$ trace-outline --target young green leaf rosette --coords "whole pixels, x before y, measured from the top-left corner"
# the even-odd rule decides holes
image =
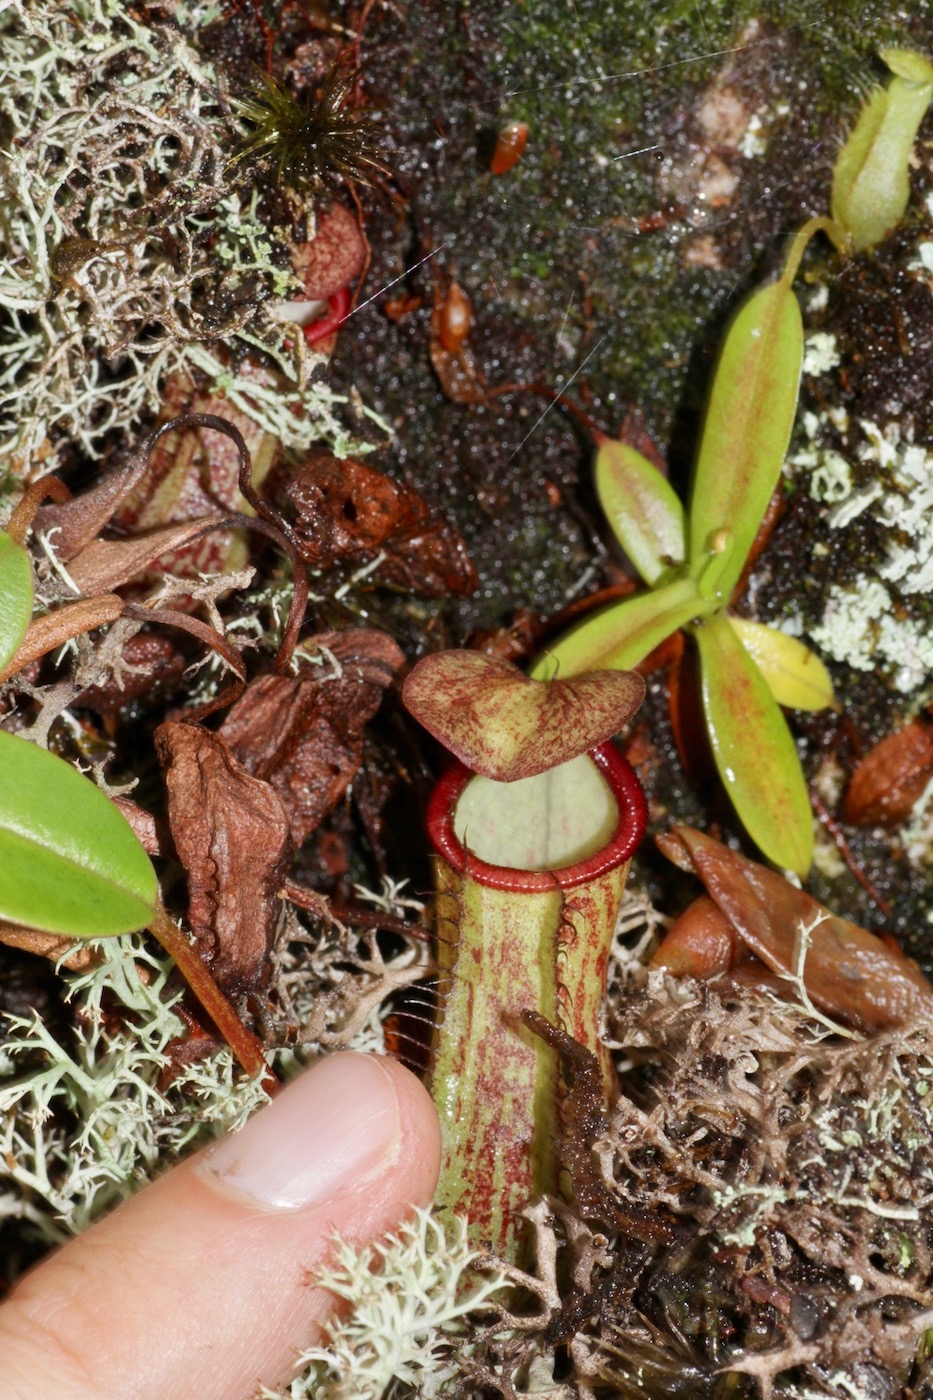
[[[598,434],[595,476],[598,497],[614,534],[649,588],[593,612],[552,643],[531,669],[535,677],[638,665],[673,632],[681,629],[696,641],[700,657],[704,718],[719,776],[745,829],[769,859],[804,876],[812,863],[813,823],[806,783],[794,742],[779,706],[813,710],[835,704],[831,680],[820,659],[800,642],[764,625],[732,615],[730,608],[754,549],[756,536],[777,487],[794,420],[803,353],[803,324],[791,282],[803,245],[798,238],[783,276],[746,299],[731,322],[716,368],[700,443],[689,512],[685,510],[659,470],[630,445]],[[816,221],[805,230],[807,237],[827,220]]]
[[[632,854],[644,831],[647,806],[636,776],[608,737],[630,718],[644,694],[640,677],[616,672],[552,683],[529,680],[503,662],[468,653],[447,653],[415,668],[404,693],[408,707],[461,758],[439,780],[428,803],[427,830],[436,854],[438,999],[440,1011],[431,1060],[431,1088],[441,1122],[443,1151],[438,1203],[468,1218],[472,1242],[513,1260],[522,1256],[522,1208],[536,1196],[560,1190],[556,1145],[562,1072],[555,1050],[523,1025],[522,1012],[533,1009],[596,1055],[602,1069],[607,1099],[613,1094],[613,1065],[598,1036],[611,942]],[[446,666],[465,669],[445,701],[438,701]]]

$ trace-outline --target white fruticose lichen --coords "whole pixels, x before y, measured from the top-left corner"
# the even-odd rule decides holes
[[[891,594],[879,580],[860,574],[850,587],[832,585],[821,623],[809,629],[811,638],[825,654],[856,669],[868,672],[880,668],[886,671],[897,691],[909,693],[924,685],[933,671],[933,638],[928,627],[921,622],[894,616]]]
[[[374,1247],[359,1248],[339,1239],[335,1244],[333,1265],[315,1275],[313,1282],[350,1304],[352,1311],[330,1326],[326,1345],[306,1350],[297,1361],[299,1373],[286,1392],[261,1390],[263,1400],[378,1400],[398,1384],[417,1386],[420,1396],[439,1396],[455,1373],[450,1359],[467,1331],[466,1318],[485,1309],[508,1284],[506,1277],[493,1269],[475,1267],[481,1257],[467,1243],[465,1222],[456,1217],[448,1228],[422,1209],[399,1231]]]
[[[822,617],[809,634],[825,654],[858,670],[882,669],[897,689],[908,694],[928,683],[933,670],[933,639],[926,621],[911,617],[902,605],[914,596],[933,593],[933,455],[895,422],[882,425],[863,419],[857,425],[860,438],[849,460],[833,446],[823,444],[820,437],[827,425],[844,432],[849,423],[809,413],[803,415],[804,444],[788,459],[788,469],[806,484],[809,495],[826,506],[826,520],[831,529],[840,533],[840,548],[844,548],[844,531],[856,522],[869,521],[881,554],[874,574],[862,573],[850,584],[831,586]]]
[[[268,316],[265,303],[298,287],[282,234],[261,224],[255,193],[247,200],[229,187],[228,162],[241,138],[219,73],[168,19],[145,21],[121,0],[12,0],[0,8],[0,90],[4,95],[0,148],[0,451],[7,474],[19,479],[59,467],[62,444],[73,443],[92,459],[107,435],[131,432],[159,403],[160,387],[172,372],[195,366],[217,381],[228,375],[231,395],[258,422],[299,448],[326,439],[341,453],[354,445],[334,417],[335,397],[311,379],[318,359],[297,334]],[[255,351],[282,379],[281,403],[230,369],[223,349]],[[176,19],[206,9],[188,6]]]
[[[802,368],[804,373],[817,376],[827,373],[840,364],[841,360],[835,336],[822,332],[815,332],[806,336],[805,349]]]
[[[135,1190],[157,1167],[166,1165],[194,1145],[240,1124],[267,1098],[262,1088],[239,1073],[226,1048],[185,1066],[164,1090],[159,1087],[170,1041],[185,1034],[185,1027],[173,1008],[177,997],[165,1000],[165,985],[173,963],[136,934],[99,942],[100,963],[83,973],[62,972],[74,1010],[73,1030],[59,1041],[38,1016],[6,1018],[0,1061],[0,1217],[27,1221],[33,1238],[52,1245],[85,1228],[100,1213]]]

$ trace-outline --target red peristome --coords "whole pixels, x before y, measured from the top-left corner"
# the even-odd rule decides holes
[[[328,310],[326,314],[304,327],[304,336],[309,347],[337,331],[349,313],[351,297],[349,286],[344,286],[328,298]]]
[[[647,818],[647,805],[644,793],[632,768],[611,741],[592,749],[588,755],[600,769],[619,807],[619,822],[610,840],[585,860],[553,870],[531,871],[495,865],[482,861],[470,853],[455,834],[454,819],[457,803],[468,783],[478,775],[457,760],[435,784],[428,802],[426,820],[428,835],[437,852],[460,874],[468,873],[477,883],[496,889],[527,893],[545,892],[557,886],[565,891],[586,884],[630,859],[643,837]]]

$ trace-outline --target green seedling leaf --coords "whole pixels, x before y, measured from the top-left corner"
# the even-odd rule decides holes
[[[728,530],[732,540],[728,560],[717,578],[718,601],[725,606],[739,578],[758,529],[778,481],[795,416],[803,350],[803,328],[798,304],[790,286],[781,280],[755,293],[740,309],[727,334],[715,374],[695,476],[690,514],[689,561],[691,575],[700,576],[722,530]]]
[[[806,710],[815,710],[837,706],[831,679],[826,668],[818,656],[800,640],[770,626],[729,615],[729,622],[764,678],[775,700],[782,706]]]
[[[139,929],[153,921],[157,905],[157,882],[150,860],[122,814],[94,784],[66,762],[20,737],[0,731],[0,918],[29,927],[78,938],[108,936]]]
[[[701,657],[702,702],[717,769],[744,827],[769,859],[804,876],[812,863],[813,825],[807,789],[792,735],[762,676],[724,614],[718,614],[694,630]]]
[[[888,48],[880,51],[880,56],[891,71],[900,78],[919,84],[933,84],[933,65],[925,55],[913,50]]]
[[[0,672],[4,669],[16,654],[27,629],[33,609],[32,569],[27,551],[4,532],[0,532]]]
[[[420,723],[471,770],[500,782],[511,782],[545,772],[588,751],[610,738],[634,715],[644,698],[645,683],[638,674],[607,670],[563,680],[545,681],[529,678],[510,663],[476,652],[451,650],[425,657],[412,669],[403,687],[404,704]]]
[[[916,134],[933,96],[933,67],[923,55],[909,50],[888,49],[881,54],[895,75],[887,88],[873,91],[834,166],[831,206],[833,220],[843,229],[857,252],[879,243],[902,219],[909,199],[909,162]]]
[[[617,539],[646,583],[654,584],[668,568],[685,560],[685,518],[682,504],[667,481],[653,464],[626,443],[600,436],[595,467],[595,483],[601,506]]]
[[[650,592],[607,605],[571,629],[535,661],[530,674],[537,679],[572,676],[585,672],[610,669],[627,670],[636,665],[669,636],[687,623],[710,612],[711,606],[700,598],[693,579],[681,578]]]

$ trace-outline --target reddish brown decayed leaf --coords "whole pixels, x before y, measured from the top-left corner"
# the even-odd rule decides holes
[[[215,979],[228,994],[262,985],[270,971],[268,958],[282,910],[277,894],[288,874],[292,850],[285,810],[271,786],[245,772],[221,737],[194,725],[171,721],[160,726],[155,735],[156,751],[165,770],[169,820],[176,853],[188,876],[189,922],[201,952],[206,956]]]
[[[225,517],[215,513],[214,515],[168,525],[141,535],[119,540],[93,540],[83,548],[69,566],[69,574],[82,593],[91,595],[118,588],[148,571],[160,557],[170,554],[175,562],[180,554],[201,560],[207,570],[217,551],[217,545],[209,541],[209,535]]]
[[[841,813],[843,821],[854,824],[898,825],[907,818],[933,774],[933,727],[916,721],[885,738],[875,745],[855,769],[846,792]]]
[[[151,632],[140,632],[126,641],[122,648],[119,666],[112,677],[104,683],[89,688],[81,693],[76,703],[106,717],[114,716],[134,699],[144,698],[149,705],[173,692],[187,665],[186,659],[169,637]]]
[[[116,509],[137,484],[146,471],[146,457],[138,452],[105,473],[97,484],[85,492],[66,501],[42,507],[37,513],[34,522],[35,533],[50,534],[57,556],[66,563],[75,557],[107,524]]]
[[[116,796],[112,800],[128,822],[137,838],[150,856],[166,856],[172,853],[172,845],[163,820],[156,817],[125,796]]]
[[[393,640],[381,632],[354,628],[345,632],[320,634],[304,644],[304,649],[319,646],[322,665],[306,664],[298,676],[265,676],[253,681],[227,714],[220,733],[247,771],[270,782],[285,807],[294,844],[299,846],[343,795],[359,769],[362,757],[363,726],[372,717],[404,656]]]
[[[21,949],[37,956],[44,957],[53,962],[63,959],[64,966],[73,971],[82,972],[95,965],[100,957],[99,949],[88,947],[86,942],[76,941],[65,936],[40,931],[0,921],[0,945]],[[70,948],[74,950],[67,956],[63,958]]]
[[[220,531],[215,527],[229,514],[249,510],[238,489],[239,456],[236,445],[229,437],[205,426],[181,427],[167,433],[147,452],[150,437],[124,462],[108,471],[94,487],[73,499],[40,508],[35,519],[36,532],[50,533],[57,556],[68,565],[73,581],[86,594],[111,590],[143,575],[143,582],[158,581],[160,570],[152,570],[157,559],[173,572],[186,577],[232,569],[245,560],[246,546],[240,532]],[[226,400],[219,400],[199,389],[187,376],[177,373],[166,381],[160,425],[185,412],[210,413],[216,410],[230,424],[241,431],[251,452],[253,482],[262,482],[278,448],[277,440],[257,427],[252,419]],[[238,372],[264,387],[276,383],[269,373],[245,362]],[[110,523],[133,533],[131,539],[100,540],[100,532]]]
[[[380,579],[421,596],[430,597],[467,594],[475,590],[477,579],[460,533],[432,511],[416,491],[361,463],[320,453],[310,456],[299,468],[277,470],[268,482],[268,495],[290,518],[305,561],[314,569],[325,570],[342,560],[367,564],[381,552],[384,556],[375,572]]]
[[[75,637],[117,620],[124,608],[123,600],[115,594],[107,593],[90,598],[82,598],[59,607],[34,619],[30,624],[15,655],[0,673],[0,682],[20,673],[27,666]]]
[[[403,690],[404,703],[418,721],[468,767],[486,777],[507,782],[541,773],[586,752],[612,737],[635,714],[644,697],[645,683],[637,673],[618,671],[589,672],[564,680],[542,681],[528,678],[513,665],[476,651],[446,651],[421,659],[407,677]]]
[[[305,295],[309,300],[325,300],[355,279],[362,270],[366,255],[366,246],[357,220],[348,208],[334,203],[326,213],[318,218],[316,234],[313,240],[295,246],[292,251],[291,260],[296,273],[303,282]]]
[[[672,924],[651,960],[651,966],[662,968],[676,976],[688,975],[703,979],[708,979],[731,971],[736,961],[739,939],[732,924],[709,896],[699,896]]]
[[[675,827],[669,835],[658,837],[660,850],[683,869],[694,871],[742,941],[776,974],[795,974],[801,928],[810,931],[803,971],[804,986],[816,1006],[835,1018],[868,1032],[902,1024],[913,1016],[933,1013],[933,987],[912,962],[873,934],[836,915],[777,874],[733,852],[720,843],[689,827]]]
[[[236,444],[227,435],[207,426],[182,426],[159,439],[149,455],[147,469],[130,494],[122,500],[112,516],[114,524],[137,535],[169,525],[250,510],[238,489],[239,456]],[[253,484],[259,485],[267,474],[278,449],[277,439],[260,429],[252,418],[225,398],[207,393],[179,372],[166,380],[159,425],[187,412],[218,415],[241,433],[251,454]],[[164,545],[171,559],[162,561],[173,574],[184,577],[235,569],[245,561],[248,547],[241,531],[212,531],[182,543]],[[237,367],[238,376],[266,389],[278,385],[273,374],[247,361]],[[159,580],[157,570],[143,580],[147,583]]]

